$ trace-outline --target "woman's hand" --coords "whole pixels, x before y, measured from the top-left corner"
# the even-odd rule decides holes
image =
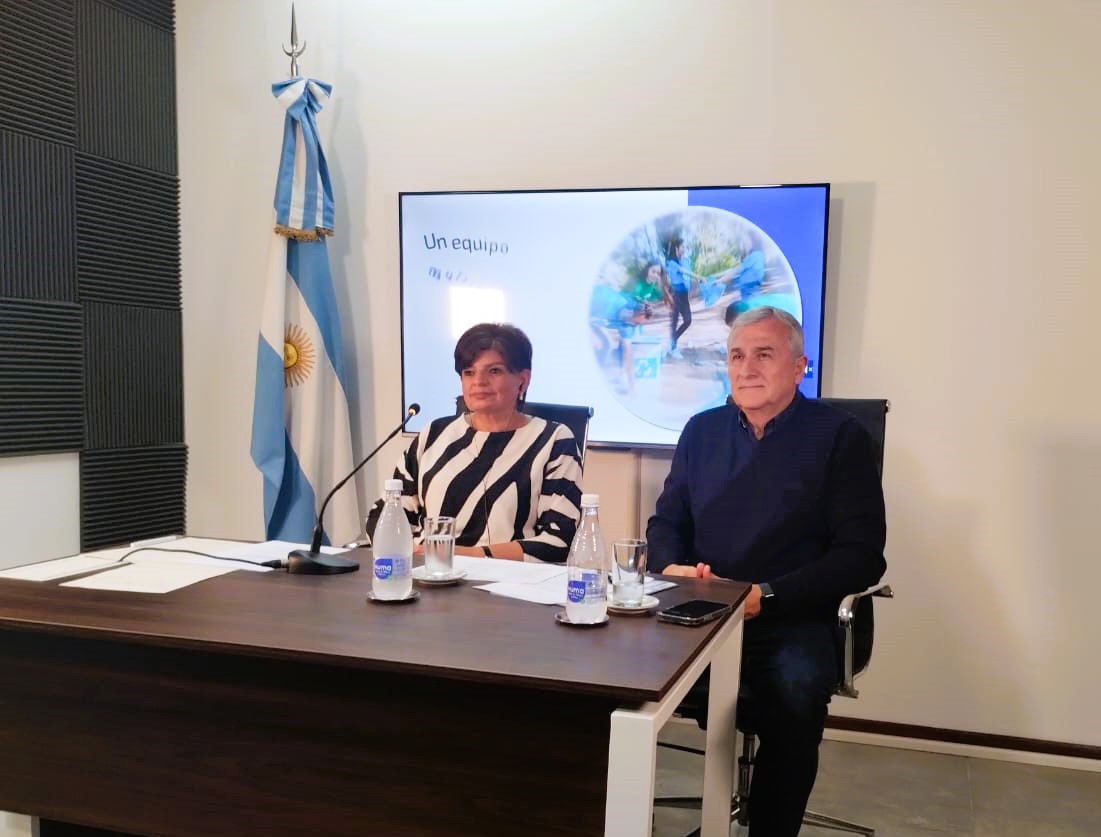
[[[455,555],[474,557],[490,557],[498,559],[524,561],[523,546],[517,541],[512,541],[488,545],[493,554],[487,556],[482,545],[470,547],[455,545],[454,550]]]
[[[456,545],[454,548],[454,554],[459,555],[473,557],[485,557],[484,553],[481,547],[469,547]]]

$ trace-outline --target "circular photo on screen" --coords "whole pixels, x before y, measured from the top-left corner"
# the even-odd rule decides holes
[[[610,391],[625,408],[641,419],[663,428],[679,430],[693,414],[725,403],[730,390],[726,372],[726,342],[729,324],[741,311],[767,305],[783,309],[802,321],[802,306],[796,278],[784,253],[760,227],[742,216],[717,208],[691,207],[655,218],[635,229],[615,246],[600,268],[590,297],[589,320],[594,358]]]

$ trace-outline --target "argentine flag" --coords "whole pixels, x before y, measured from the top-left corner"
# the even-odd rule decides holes
[[[267,539],[309,543],[323,497],[354,467],[341,331],[325,238],[333,231],[333,199],[328,170],[317,134],[315,116],[328,99],[332,86],[299,76],[272,86],[274,95],[287,112],[275,199],[275,232],[270,253],[259,340],[251,448],[251,457],[263,475],[265,529]],[[360,525],[355,483],[343,486],[330,503],[325,519],[326,543],[342,543],[358,536]]]

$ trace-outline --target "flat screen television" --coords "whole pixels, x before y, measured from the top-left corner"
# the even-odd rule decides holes
[[[406,428],[414,432],[436,417],[453,414],[461,386],[453,365],[453,345],[465,329],[478,322],[509,322],[523,329],[535,347],[529,401],[592,405],[589,439],[593,445],[629,447],[674,446],[686,421],[695,413],[724,403],[729,393],[724,353],[729,319],[745,309],[768,304],[791,312],[805,328],[808,369],[800,390],[809,397],[819,396],[829,184],[684,188],[471,192],[408,192],[399,194],[401,250],[401,334],[403,398],[421,403],[422,411]],[[690,309],[691,323],[684,329],[684,307]],[[674,347],[674,320],[680,334]]]

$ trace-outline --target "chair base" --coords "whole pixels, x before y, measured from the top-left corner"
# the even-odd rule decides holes
[[[804,824],[862,835],[866,837],[875,837],[876,832],[874,828],[854,822],[807,810],[803,819]],[[682,809],[700,808],[702,801],[700,797],[659,797],[654,800],[654,806]],[[748,825],[747,806],[739,798],[735,796],[731,811],[731,822],[744,826]],[[687,837],[699,837],[700,828],[688,833]]]
[[[756,756],[757,739],[754,732],[742,730],[742,751],[737,764],[737,787],[731,802],[730,822],[746,827],[750,821],[750,802],[749,793]],[[876,829],[853,822],[808,810],[804,812],[803,824],[810,825],[872,837]],[[676,797],[659,797],[654,799],[654,806],[684,809],[702,807],[701,797],[680,796]],[[701,755],[703,751],[697,748],[660,741],[659,746],[669,749]],[[697,828],[686,837],[697,837],[701,832]]]
[[[863,835],[867,837],[874,837],[876,829],[850,821],[807,810],[803,819],[804,824],[816,826]]]

